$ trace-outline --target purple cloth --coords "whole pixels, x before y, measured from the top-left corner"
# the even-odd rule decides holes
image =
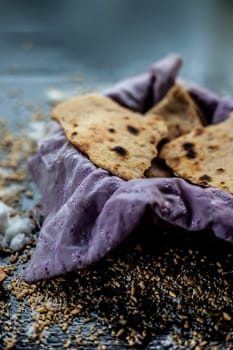
[[[143,74],[123,81],[117,84],[112,88],[104,93],[120,104],[137,112],[144,113],[162,99],[170,88],[174,85],[177,74],[182,64],[182,60],[180,56],[176,55],[171,55],[151,66],[149,70]]]
[[[183,84],[194,100],[198,105],[202,111],[205,118],[208,123],[215,124],[225,120],[229,115],[230,112],[233,111],[233,100],[228,97],[222,97],[217,95],[210,91],[195,84],[191,83],[183,82]]]
[[[42,197],[43,211],[45,218],[39,237],[36,249],[26,270],[26,281],[35,281],[83,268],[99,260],[126,238],[139,224],[148,206],[161,218],[170,223],[191,231],[198,231],[206,228],[211,229],[220,238],[233,243],[233,196],[214,188],[203,188],[189,184],[180,178],[169,178],[139,179],[126,181],[111,175],[105,170],[98,168],[68,142],[61,128],[53,122],[53,129],[48,137],[40,143],[38,153],[29,161],[29,168],[33,178],[37,184]],[[175,78],[182,60],[176,56],[171,56],[155,65],[145,74],[121,83],[108,92],[110,96],[122,104],[138,111],[145,111],[154,103],[158,102],[175,82]],[[225,98],[215,97],[218,99],[209,117],[211,121],[215,112],[220,108],[221,119],[225,119],[229,115],[228,101],[225,109]],[[203,105],[208,106],[208,93],[203,97],[200,91],[200,108],[204,110]]]

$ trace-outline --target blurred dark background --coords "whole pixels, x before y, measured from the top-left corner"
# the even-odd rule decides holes
[[[7,79],[7,77],[32,76],[51,78],[69,73],[81,73],[85,79],[89,79],[96,83],[101,82],[109,83],[143,70],[155,60],[169,53],[174,52],[180,53],[186,62],[182,70],[182,76],[210,87],[217,91],[232,90],[233,83],[233,0],[198,0],[194,1],[180,0],[176,1],[160,0],[43,0],[10,0],[6,1],[0,0],[0,79]]]

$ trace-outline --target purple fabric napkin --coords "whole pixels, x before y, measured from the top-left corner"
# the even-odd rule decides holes
[[[41,193],[41,201],[45,218],[38,240],[36,249],[26,270],[26,281],[35,281],[83,268],[99,260],[126,238],[139,224],[148,206],[161,218],[170,223],[191,231],[198,231],[206,228],[212,229],[216,236],[233,243],[233,196],[214,188],[203,188],[190,184],[180,178],[169,178],[139,179],[126,181],[111,175],[105,170],[98,168],[68,142],[61,128],[53,122],[53,129],[48,137],[40,142],[38,153],[29,161],[29,170]],[[159,62],[142,75],[125,81],[117,85],[107,92],[109,96],[125,106],[139,112],[144,112],[161,99],[175,82],[178,71],[181,65],[180,57],[173,55]],[[233,109],[233,100],[219,97],[207,91],[197,87],[189,87],[188,89],[210,122],[217,122],[228,117],[229,111]]]
[[[184,86],[201,109],[208,123],[216,124],[228,118],[230,112],[233,111],[233,100],[228,97],[221,97],[212,92],[197,85],[192,83],[184,82],[183,83]]]
[[[165,95],[170,87],[174,85],[178,72],[182,64],[182,60],[180,56],[176,55],[170,55],[150,67],[148,71],[143,74],[137,76],[123,81],[117,84],[104,93],[120,104],[136,112],[144,113],[162,99]]]

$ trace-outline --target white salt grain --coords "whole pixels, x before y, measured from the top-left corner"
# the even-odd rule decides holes
[[[32,139],[36,141],[37,141],[43,138],[46,134],[48,130],[47,129],[47,124],[44,122],[46,121],[31,121],[28,128],[27,135]]]
[[[23,233],[19,233],[15,235],[12,239],[10,243],[10,249],[13,251],[17,251],[23,248],[27,241],[27,238],[25,234]]]
[[[5,249],[9,249],[13,251],[17,251],[23,248],[29,239],[34,226],[32,220],[28,217],[17,215],[13,217],[10,217],[10,212],[12,212],[12,208],[8,207],[4,203],[0,201],[0,247]]]
[[[4,204],[4,203],[0,201],[0,232],[3,233],[5,232],[7,228],[9,223],[8,224],[9,218],[9,214],[10,208]]]

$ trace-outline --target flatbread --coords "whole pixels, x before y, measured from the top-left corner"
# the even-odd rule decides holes
[[[202,126],[203,124],[201,114],[198,110],[198,107],[181,85],[176,85],[171,88],[163,99],[154,107],[147,112],[145,116],[153,117],[156,119],[160,119],[166,122],[168,127],[168,139],[173,141],[173,139],[189,132],[196,127]]]
[[[69,141],[82,152],[89,157],[92,162],[98,166],[109,171],[113,174],[127,180],[138,178],[144,178],[144,171],[151,165],[151,161],[157,154],[156,146],[161,140],[167,136],[167,128],[164,122],[150,118],[146,118],[139,114],[122,107],[106,96],[94,95],[85,95],[73,98],[55,107],[52,113],[52,118],[60,123]]]
[[[221,123],[203,128],[197,128],[190,133],[174,140],[166,144],[162,149],[160,155],[165,160],[167,164],[177,175],[186,179],[196,184],[206,186],[211,186],[219,188],[233,194],[233,165],[232,161],[233,149],[233,113],[231,113],[229,118],[225,121]]]

